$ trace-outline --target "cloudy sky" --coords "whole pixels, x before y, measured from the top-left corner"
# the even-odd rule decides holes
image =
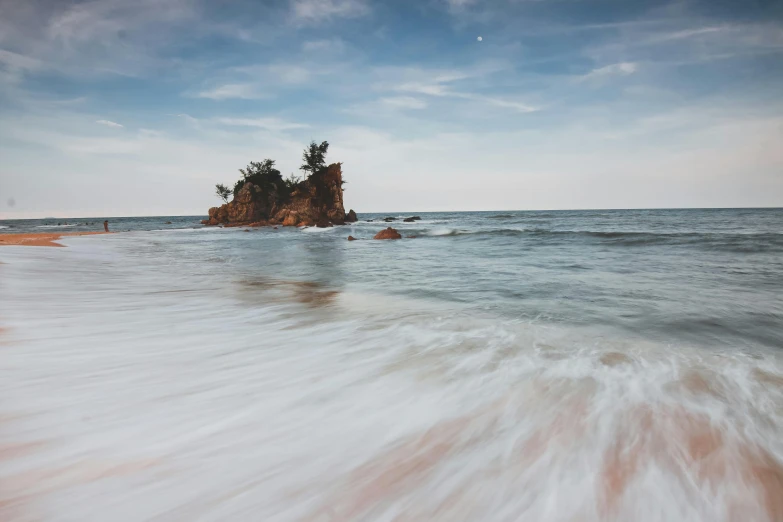
[[[363,211],[758,206],[783,206],[783,2],[774,0],[397,0],[384,2],[367,0],[0,0],[0,218],[201,214],[219,202],[212,192],[216,182],[231,183],[248,161],[274,158],[285,175],[299,169],[302,148],[312,139],[331,142],[329,160],[344,162],[347,206]]]

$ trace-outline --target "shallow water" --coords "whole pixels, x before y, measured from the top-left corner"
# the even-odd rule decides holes
[[[361,223],[329,229],[203,229],[196,218],[147,218],[123,222],[133,233],[62,239],[69,248],[1,247],[0,261],[0,520],[320,520],[783,521],[783,210],[425,213],[417,223],[378,223],[385,215],[360,215]],[[394,242],[346,241],[348,233],[363,240],[389,224],[417,238]],[[18,231],[47,223],[11,224]]]

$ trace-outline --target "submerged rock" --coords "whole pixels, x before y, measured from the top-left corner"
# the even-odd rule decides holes
[[[397,230],[389,227],[381,231],[372,238],[378,240],[395,239],[401,239],[402,237]]]
[[[386,222],[391,222],[396,220],[396,218],[394,217],[387,217],[382,220]]]

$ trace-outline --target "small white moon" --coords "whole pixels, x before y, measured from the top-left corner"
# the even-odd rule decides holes
[[[477,39],[478,42],[484,41],[483,40],[482,36],[478,36]]]

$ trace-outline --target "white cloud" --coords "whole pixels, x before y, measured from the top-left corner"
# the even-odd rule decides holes
[[[300,23],[310,24],[322,22],[334,17],[347,18],[354,18],[363,16],[369,13],[369,6],[362,0],[293,0],[292,5],[293,18]]]
[[[462,80],[469,80],[487,75],[502,69],[497,65],[490,65],[467,71],[454,70],[450,71],[427,71],[417,70],[402,71],[400,75],[426,78],[428,79],[406,82],[391,86],[393,90],[403,92],[421,94],[436,97],[447,97],[471,100],[491,105],[496,107],[507,108],[524,113],[533,112],[539,109],[523,102],[495,96],[488,96],[473,92],[466,89],[456,90],[449,85]]]
[[[218,118],[216,121],[221,124],[231,126],[237,126],[254,127],[272,131],[280,131],[300,129],[309,127],[309,125],[293,122],[288,122],[284,120],[272,117],[265,118]]]
[[[96,123],[110,127],[118,128],[122,128],[125,127],[121,124],[108,120],[97,120]]]
[[[497,107],[513,109],[513,110],[524,113],[535,112],[541,109],[522,102],[501,98],[477,95],[467,95],[466,98],[481,101]]]
[[[450,10],[460,10],[465,8],[475,3],[477,0],[445,0]]]
[[[380,101],[384,104],[393,107],[405,109],[423,109],[427,107],[427,103],[422,100],[417,98],[405,96],[400,96],[398,97],[394,97],[382,98]]]
[[[282,82],[288,84],[303,84],[308,82],[311,77],[310,71],[304,67],[295,65],[273,65],[268,68],[269,74],[273,77],[276,82]]]
[[[315,53],[316,52],[329,52],[335,54],[342,53],[345,49],[345,44],[340,38],[335,38],[331,39],[326,39],[306,41],[302,44],[302,50],[305,52]]]
[[[264,94],[259,92],[255,86],[250,84],[227,84],[199,92],[194,97],[205,98],[216,100],[235,99],[258,99],[268,97]]]
[[[602,79],[615,76],[627,76],[635,73],[638,69],[638,64],[631,62],[621,62],[594,69],[588,73],[578,78],[580,81],[584,81]]]

